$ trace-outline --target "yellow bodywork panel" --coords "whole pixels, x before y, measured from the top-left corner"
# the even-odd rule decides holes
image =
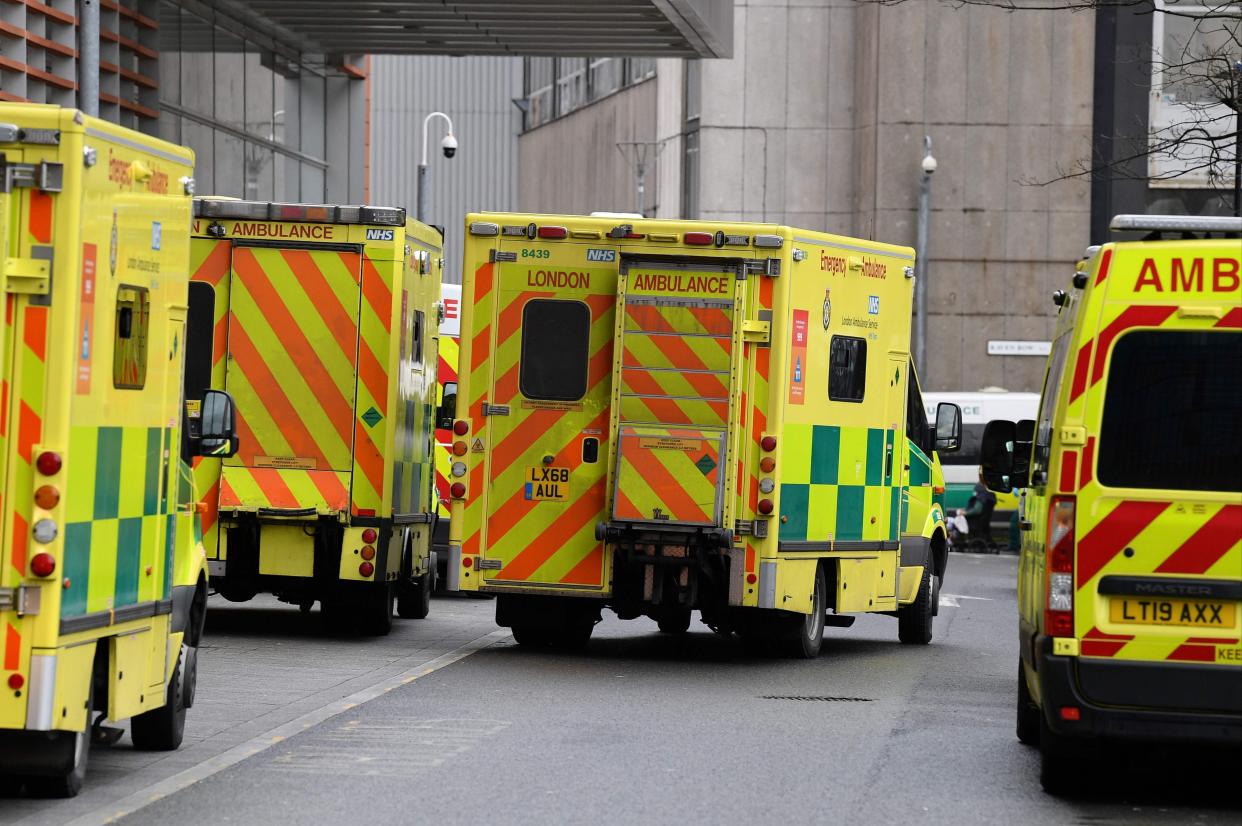
[[[313,575],[314,559],[314,542],[301,525],[287,525],[267,524],[262,528],[259,561],[259,573],[266,575],[302,577],[309,577]]]

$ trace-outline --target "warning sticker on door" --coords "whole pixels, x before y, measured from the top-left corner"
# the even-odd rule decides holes
[[[791,337],[790,374],[788,400],[790,404],[802,405],[804,401],[808,327],[808,310],[794,310]]]

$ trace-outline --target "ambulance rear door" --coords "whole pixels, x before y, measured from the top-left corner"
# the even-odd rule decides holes
[[[480,365],[489,354],[478,350],[486,336],[492,369],[484,414],[485,428],[471,436],[470,451],[487,452],[485,549],[479,567],[485,585],[537,585],[568,590],[602,590],[607,579],[603,545],[595,536],[595,526],[607,516],[606,480],[618,253],[607,241],[550,240],[509,234],[506,229],[495,250],[490,289],[491,329],[476,334],[472,362]],[[543,230],[568,235],[561,226]]]

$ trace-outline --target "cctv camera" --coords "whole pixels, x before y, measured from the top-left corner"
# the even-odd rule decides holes
[[[928,154],[922,160],[922,168],[923,172],[930,175],[936,171],[938,165],[936,160],[932,155]]]
[[[453,158],[456,152],[458,145],[457,139],[451,134],[445,136],[441,143],[442,152],[446,158]]]

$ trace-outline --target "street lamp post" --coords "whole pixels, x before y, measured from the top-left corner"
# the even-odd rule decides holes
[[[937,167],[937,162],[931,152],[932,140],[930,136],[924,135],[924,155],[921,165],[922,170],[918,203],[915,270],[916,274],[915,291],[916,316],[915,323],[915,356],[917,369],[924,382],[927,377],[927,358],[926,351],[928,290],[927,279],[929,268],[928,256],[929,212],[930,186],[931,178]]]
[[[427,176],[428,163],[427,152],[428,127],[431,120],[436,117],[443,118],[447,124],[447,133],[441,143],[441,149],[446,158],[452,158],[455,154],[458,146],[451,119],[444,113],[436,111],[431,113],[424,118],[421,162],[418,168],[417,193],[417,219],[421,222],[426,223],[428,193]]]

